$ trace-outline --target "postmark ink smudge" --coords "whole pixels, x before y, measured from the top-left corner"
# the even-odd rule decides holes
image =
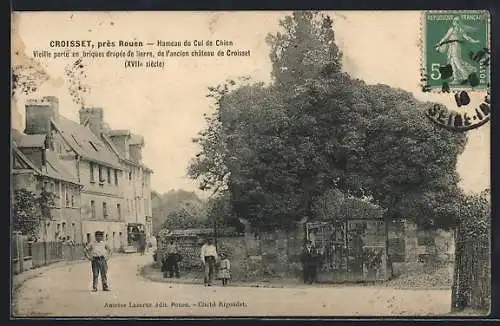
[[[467,92],[465,91],[460,91],[462,92],[457,92],[454,97],[457,105],[457,107],[465,106],[469,104],[470,104],[470,98]]]

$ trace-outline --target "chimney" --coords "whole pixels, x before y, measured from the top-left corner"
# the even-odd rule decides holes
[[[142,149],[144,145],[144,139],[142,136],[136,135],[131,135],[131,138],[129,144],[130,159],[136,163],[140,163],[142,159]]]
[[[103,108],[81,108],[79,111],[80,124],[84,124],[88,119],[89,126],[93,133],[99,137],[100,137],[103,130],[104,125],[103,118]]]
[[[50,120],[52,119],[57,122],[59,115],[59,102],[57,97],[51,96],[48,96],[37,99],[28,99],[25,106],[26,110],[26,125],[24,133],[27,134],[48,134],[50,130]]]
[[[108,134],[108,135],[116,148],[123,154],[126,159],[130,159],[129,144],[129,140],[131,136],[131,134],[129,130],[111,130]]]

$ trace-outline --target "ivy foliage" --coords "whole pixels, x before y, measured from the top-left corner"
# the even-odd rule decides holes
[[[14,191],[14,202],[12,206],[13,228],[14,231],[20,231],[22,234],[32,236],[37,236],[42,220],[49,220],[53,217],[51,211],[54,204],[54,200],[55,196],[50,192],[43,190],[38,195],[35,193],[26,189],[19,189]]]

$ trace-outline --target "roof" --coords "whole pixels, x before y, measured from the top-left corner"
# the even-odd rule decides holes
[[[121,170],[120,163],[116,154],[97,136],[87,127],[62,116],[59,116],[58,122],[52,121],[54,125],[61,133],[63,137],[74,150],[85,159],[97,162]]]
[[[44,134],[34,134],[30,135],[24,134],[19,131],[15,129],[12,129],[12,138],[15,142],[18,148],[43,148],[45,147],[45,143],[46,135]]]
[[[62,165],[58,158],[56,153],[50,151],[46,151],[46,170],[44,171],[42,170],[45,175],[52,178],[76,184],[80,184],[78,180]]]
[[[12,147],[13,153],[13,155],[17,156],[22,163],[24,163],[25,167],[24,165],[23,168],[28,168],[34,171],[39,172],[40,172],[28,158],[16,147],[15,142]],[[17,168],[13,167],[13,170]]]
[[[16,144],[18,140],[22,137],[23,137],[24,134],[18,130],[13,128],[11,128],[11,134],[12,140],[16,142]]]
[[[72,174],[68,172],[60,162],[55,152],[45,151],[46,157],[46,163],[45,167],[39,166],[33,162],[21,152],[14,142],[12,149],[14,153],[21,161],[29,166],[36,174],[48,177],[54,179],[71,183],[81,185],[78,181]]]
[[[131,134],[129,130],[111,130],[108,132],[110,136],[130,136]]]

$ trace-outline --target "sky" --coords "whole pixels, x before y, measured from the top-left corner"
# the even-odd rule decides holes
[[[209,87],[222,83],[228,78],[249,76],[255,81],[269,82],[271,69],[269,50],[265,40],[267,34],[279,31],[279,22],[288,12],[262,12],[31,12],[15,13],[12,26],[12,59],[14,64],[34,65],[50,77],[31,97],[51,95],[59,97],[59,113],[77,122],[79,105],[72,101],[64,71],[65,67],[76,59],[33,59],[33,50],[53,50],[49,46],[51,40],[133,41],[140,40],[144,42],[198,40],[224,40],[233,42],[232,50],[251,50],[250,57],[193,57],[165,58],[165,68],[124,68],[123,59],[100,58],[83,60],[87,77],[83,81],[90,89],[84,105],[104,108],[104,120],[114,129],[128,129],[144,137],[143,162],[153,170],[152,189],[161,192],[177,189],[195,191],[202,196],[195,181],[188,178],[186,172],[189,161],[200,150],[191,140],[205,125],[203,114],[213,112],[212,102],[205,96]],[[344,11],[328,13],[333,17],[336,41],[343,53],[343,67],[346,72],[371,84],[382,83],[412,92],[417,99],[440,102],[449,106],[453,104],[451,96],[422,93],[419,86],[420,81],[421,35],[421,12],[369,12]],[[481,127],[468,132],[469,140],[465,151],[459,158],[457,169],[462,179],[461,185],[467,192],[479,192],[490,185],[490,123]],[[24,130],[26,96],[17,96],[12,103],[12,127]],[[478,104],[485,94],[473,94],[471,105]],[[187,49],[209,49],[205,47]]]

